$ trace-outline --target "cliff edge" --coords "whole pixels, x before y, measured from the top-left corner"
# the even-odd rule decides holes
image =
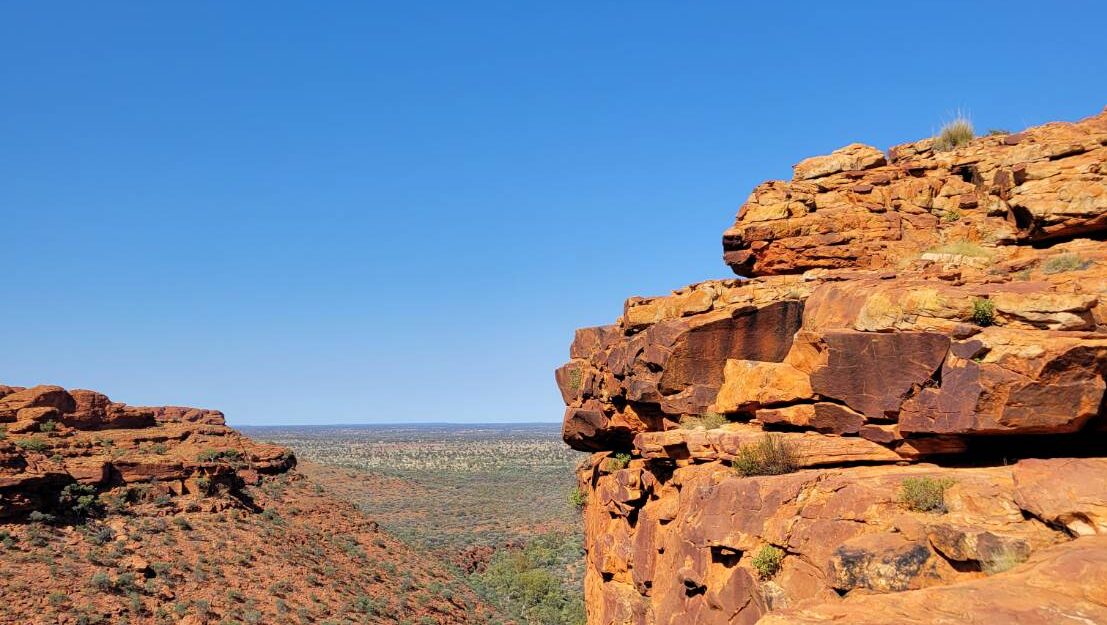
[[[799,624],[828,622],[922,624],[950,623],[1107,623],[1107,409],[1104,404],[1107,334],[1107,111],[1075,123],[1053,123],[1015,133],[996,133],[946,150],[932,138],[883,151],[857,143],[795,165],[792,181],[768,181],[754,190],[723,237],[724,261],[742,278],[693,284],[664,297],[630,298],[615,325],[578,330],[567,363],[555,373],[566,407],[563,435],[570,447],[595,453],[580,469],[587,552],[586,598],[589,624]]]

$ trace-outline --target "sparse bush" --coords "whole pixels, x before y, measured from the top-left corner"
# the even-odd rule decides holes
[[[955,241],[931,248],[927,249],[924,253],[956,255],[972,257],[985,258],[991,257],[992,252],[986,248],[978,244],[966,241]]]
[[[756,443],[742,445],[739,449],[737,457],[733,462],[734,469],[743,476],[766,475],[776,475],[788,473],[795,471],[799,468],[799,460],[796,446],[779,434],[767,434]]]
[[[754,556],[751,563],[761,579],[770,579],[778,572],[786,553],[783,550],[771,545],[765,545]]]
[[[1074,253],[1064,253],[1047,259],[1042,265],[1042,271],[1047,274],[1053,274],[1086,269],[1094,263]]]
[[[88,533],[87,536],[89,541],[98,546],[102,546],[112,541],[115,537],[115,533],[112,528],[105,525],[98,528]]]
[[[728,421],[724,415],[714,412],[708,412],[702,415],[686,415],[680,418],[680,426],[686,429],[700,429],[709,430],[718,428],[727,423]]]
[[[582,372],[580,367],[574,366],[568,370],[568,382],[570,390],[576,391],[581,388],[582,378]]]
[[[989,136],[1003,136],[1011,134],[1008,130],[1004,129],[992,128],[993,129],[988,129],[987,134]]]
[[[1027,553],[1009,547],[1005,547],[985,560],[982,567],[983,571],[989,575],[997,574],[1008,570],[1027,560]]]
[[[925,477],[918,478],[905,478],[901,484],[899,502],[910,510],[918,512],[926,512],[945,513],[947,509],[945,499],[945,491],[954,484],[954,480],[948,478],[936,479]]]
[[[984,327],[993,325],[995,318],[995,304],[991,300],[984,298],[975,298],[972,303],[972,311],[971,320],[977,325]]]
[[[623,452],[619,452],[607,459],[607,470],[612,471],[620,470],[626,468],[631,460],[631,454]]]
[[[55,431],[57,427],[57,423],[52,420],[47,420],[47,421],[40,423],[38,428],[40,432],[51,432]]]
[[[959,221],[963,216],[961,212],[956,210],[945,210],[940,215],[940,219],[942,222],[951,223]]]
[[[234,449],[217,450],[211,449],[207,449],[198,454],[197,460],[201,462],[215,462],[221,460],[226,460],[234,462],[242,460],[242,452]]]
[[[107,592],[113,589],[113,585],[109,576],[103,572],[96,572],[91,578],[89,584],[92,587],[102,592]]]
[[[934,140],[934,149],[937,151],[947,151],[964,145],[970,142],[975,136],[973,125],[966,117],[959,116],[944,126]]]
[[[34,510],[28,515],[28,519],[32,522],[37,523],[53,523],[57,518],[53,515],[48,513],[44,513],[38,510]]]
[[[182,516],[173,516],[172,523],[180,529],[186,531],[193,529],[188,519]]]
[[[568,494],[568,500],[571,505],[579,509],[583,509],[587,502],[587,494],[578,486],[571,488]]]

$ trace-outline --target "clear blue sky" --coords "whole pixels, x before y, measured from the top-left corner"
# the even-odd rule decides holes
[[[631,294],[661,294],[689,282],[730,275],[721,260],[720,235],[755,183],[789,175],[792,163],[856,140],[883,147],[928,135],[960,108],[982,128],[1009,128],[1091,115],[1107,105],[1106,9],[1100,2],[883,2],[826,10],[827,3],[599,2],[286,3],[221,1],[4,3],[0,7],[0,213],[3,302],[0,314],[0,381],[14,384],[50,383],[97,389],[128,403],[174,403],[221,408],[234,424],[429,421],[558,420],[562,411],[551,370],[565,360],[573,327],[611,322]]]

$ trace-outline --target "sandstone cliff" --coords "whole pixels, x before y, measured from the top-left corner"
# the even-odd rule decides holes
[[[1107,115],[1107,111],[1076,123],[1053,123],[1014,134],[982,137],[949,151],[938,151],[930,139],[882,151],[858,143],[796,164],[792,181],[768,181],[754,190],[723,237],[724,259],[743,278],[690,285],[666,297],[631,298],[615,325],[578,330],[567,363],[555,373],[566,405],[563,437],[572,448],[596,453],[580,469],[588,563],[586,591],[590,625],[624,624],[975,623],[1107,623],[1107,445],[1104,382],[1107,362]]]

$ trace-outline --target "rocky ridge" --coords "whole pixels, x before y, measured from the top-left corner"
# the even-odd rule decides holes
[[[137,407],[114,402],[101,393],[50,386],[27,388],[0,386],[0,597],[0,623],[81,625],[107,623],[203,625],[209,623],[465,623],[492,618],[489,610],[452,571],[383,531],[354,506],[296,471],[296,457],[284,447],[256,442],[225,425],[222,412],[184,407]]]
[[[694,284],[665,297],[631,298],[615,325],[578,330],[567,363],[555,373],[566,407],[563,437],[572,448],[595,453],[580,469],[588,554],[586,590],[590,624],[886,623],[1074,623],[1107,622],[1107,552],[1098,536],[1107,530],[1107,409],[1103,408],[1107,351],[1107,111],[1076,123],[1053,123],[1016,133],[982,137],[945,152],[928,139],[883,151],[858,143],[796,164],[792,181],[768,181],[754,190],[723,237],[724,261],[743,278]],[[911,499],[917,489],[930,496],[929,504]]]

